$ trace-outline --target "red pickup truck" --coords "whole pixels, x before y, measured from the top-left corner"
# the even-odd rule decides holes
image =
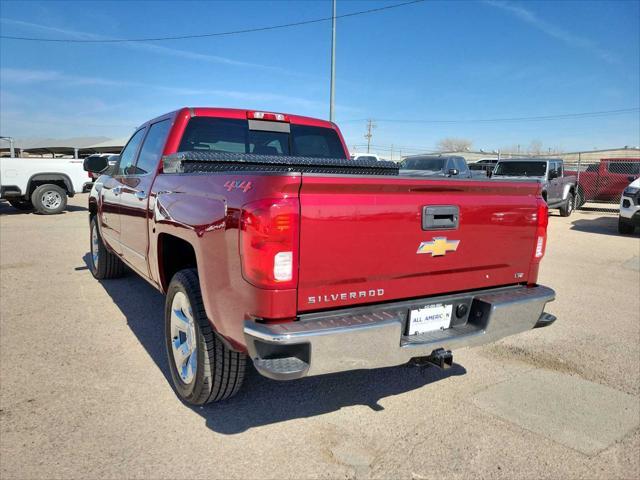
[[[640,176],[640,158],[616,158],[612,159],[601,159],[599,163],[588,165],[585,170],[580,172],[566,170],[565,175],[573,175],[577,177],[577,184],[576,205],[580,206],[589,201],[619,202],[622,192],[627,186],[627,185]]]
[[[544,312],[545,304],[555,298],[554,290],[537,284],[538,267],[545,251],[547,211],[538,183],[402,175],[393,162],[351,160],[340,132],[334,123],[300,116],[222,108],[184,108],[147,122],[134,133],[113,168],[95,156],[84,164],[87,171],[104,172],[95,183],[89,198],[92,275],[101,280],[122,275],[125,264],[166,295],[165,320],[166,347],[175,391],[183,401],[196,405],[224,399],[236,393],[242,383],[247,355],[259,373],[279,381],[348,370],[399,365],[418,358],[446,368],[453,362],[450,349],[485,344],[506,336],[552,323],[556,318]]]

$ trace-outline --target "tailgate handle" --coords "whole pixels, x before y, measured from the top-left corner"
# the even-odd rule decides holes
[[[459,221],[459,208],[456,206],[423,206],[422,225],[422,230],[440,230],[457,229]]]

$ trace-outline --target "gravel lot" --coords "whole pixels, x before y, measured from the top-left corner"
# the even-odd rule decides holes
[[[453,352],[456,365],[445,374],[434,368],[401,367],[348,373],[284,383],[272,382],[251,371],[242,393],[227,402],[194,409],[181,404],[170,387],[162,337],[163,296],[133,274],[117,281],[94,281],[86,266],[88,248],[87,195],[72,198],[68,212],[52,217],[24,214],[0,202],[0,477],[5,478],[305,478],[640,478],[640,238],[616,234],[616,216],[599,213],[575,213],[571,218],[550,217],[549,242],[539,281],[556,289],[558,299],[547,308],[560,319],[553,326],[512,337],[488,347]]]

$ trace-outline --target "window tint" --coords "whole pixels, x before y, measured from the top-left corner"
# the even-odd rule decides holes
[[[120,155],[120,160],[117,173],[119,175],[127,175],[135,172],[134,171],[135,155],[142,140],[146,129],[142,128],[133,135],[123,150]]]
[[[498,163],[494,173],[495,176],[544,176],[546,169],[546,162],[524,161],[516,161],[510,162],[506,161]]]
[[[608,162],[608,171],[612,173],[623,174],[627,174],[632,175],[640,173],[640,162],[628,162],[621,161],[617,162]]]
[[[445,159],[443,158],[416,157],[414,158],[409,158],[405,159],[402,163],[402,168],[407,169],[419,170],[440,171],[444,170],[445,163]]]
[[[145,174],[155,170],[160,159],[171,123],[170,119],[166,119],[151,126],[142,146],[135,169],[135,174]]]
[[[239,119],[226,119],[207,117],[194,117],[188,124],[179,147],[180,151],[196,151],[203,150],[216,152],[239,153],[252,153],[264,155],[287,155],[321,157],[347,158],[338,136],[334,130],[328,128],[291,125],[291,133],[253,130],[249,130],[248,121]]]
[[[179,149],[181,151],[206,151],[236,153],[247,153],[246,145],[248,125],[247,121],[242,120],[199,117],[190,120],[183,135]]]
[[[291,130],[294,156],[306,156],[332,158],[346,158],[346,154],[338,136],[335,130],[328,128],[292,125]]]
[[[453,160],[455,161],[456,167],[459,171],[461,173],[468,173],[468,169],[465,160],[462,158],[457,158]]]
[[[282,132],[272,132],[249,130],[249,153],[264,155],[289,155],[289,134]]]

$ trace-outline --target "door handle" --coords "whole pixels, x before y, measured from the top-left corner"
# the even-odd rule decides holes
[[[459,208],[456,206],[424,206],[422,214],[422,230],[444,230],[457,229],[459,222]]]
[[[146,199],[147,197],[147,195],[145,191],[143,190],[139,191],[136,191],[135,196],[137,199],[142,200]]]
[[[117,186],[119,187],[114,187],[112,190],[113,194],[117,196],[118,194],[119,196],[122,190],[122,187]]]

